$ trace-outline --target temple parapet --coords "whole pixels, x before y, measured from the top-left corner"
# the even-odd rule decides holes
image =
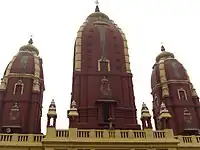
[[[153,131],[152,129],[138,130],[82,130],[74,128],[69,128],[68,130],[60,129],[55,130],[51,130],[51,132],[46,132],[53,135],[29,134],[0,134],[0,150],[10,150],[9,147],[12,147],[13,150],[20,148],[18,147],[23,147],[28,150],[28,148],[32,148],[40,150],[42,149],[46,150],[48,147],[52,147],[51,150],[59,149],[59,147],[63,147],[67,150],[71,150],[71,146],[75,148],[72,150],[82,150],[86,148],[89,150],[94,150],[99,148],[103,149],[107,149],[110,147],[113,149],[120,149],[118,148],[129,150],[136,150],[141,149],[148,150],[153,148],[153,150],[161,149],[168,150],[181,150],[186,148],[190,150],[200,148],[200,136],[174,136],[174,135],[171,129],[167,129],[159,131]],[[53,127],[50,128],[53,129]]]

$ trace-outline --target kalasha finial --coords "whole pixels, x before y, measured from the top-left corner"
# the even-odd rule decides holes
[[[166,50],[165,49],[163,45],[163,42],[161,42],[161,46],[162,44],[161,49],[162,52]]]
[[[144,102],[142,104],[142,110],[148,110],[148,108]]]
[[[28,42],[29,44],[33,44],[33,41],[32,36],[31,34],[30,40]]]
[[[95,12],[100,12],[99,7],[99,1],[97,0],[95,2],[96,5]]]

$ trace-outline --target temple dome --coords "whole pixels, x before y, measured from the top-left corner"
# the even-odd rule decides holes
[[[28,51],[32,53],[36,53],[34,54],[39,55],[39,53],[38,49],[34,46],[33,45],[32,46],[33,42],[32,38],[31,38],[28,43],[28,44],[23,46],[18,50],[21,51]]]
[[[176,59],[175,58],[174,54],[170,52],[165,51],[164,45],[163,47],[162,45],[161,50],[162,51],[156,58],[156,63],[154,64],[152,73],[151,78],[151,85],[152,89],[158,84],[160,84],[161,73],[163,74],[164,72],[166,79],[166,81],[172,81],[176,80],[177,81],[181,81],[185,80],[186,81],[188,80],[188,76],[186,70],[182,64]],[[162,69],[160,64],[164,64]],[[163,68],[163,72],[162,70]]]
[[[31,44],[33,44],[32,39],[30,39],[28,44],[23,46],[19,49],[19,51],[13,58],[9,63],[4,73],[4,76],[8,76],[12,74],[19,74],[29,75],[33,75],[33,77],[35,77],[43,79],[42,63],[42,59],[38,56],[39,52],[37,48],[36,47]]]
[[[98,67],[98,60],[102,58],[100,57],[105,57],[109,62],[110,66],[113,71],[115,70],[119,70],[125,72],[130,72],[129,60],[128,51],[127,41],[125,36],[121,29],[105,14],[101,12],[100,11],[98,6],[96,6],[95,12],[89,15],[86,19],[86,20],[80,28],[78,32],[77,37],[75,43],[75,69],[76,71],[80,71],[84,69],[85,71],[97,69]],[[84,58],[84,62],[82,61]],[[117,61],[118,63],[115,62]]]

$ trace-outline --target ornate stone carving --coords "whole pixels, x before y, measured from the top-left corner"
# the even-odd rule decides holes
[[[101,79],[101,84],[100,88],[101,96],[111,97],[112,95],[112,91],[111,91],[108,79],[105,78],[107,77],[103,77],[102,81]]]
[[[0,90],[5,90],[7,85],[6,79],[4,78],[1,79]]]
[[[185,123],[190,124],[192,123],[192,118],[191,114],[186,107],[185,109],[184,107],[184,119]]]
[[[38,92],[40,92],[40,83],[38,79],[35,79],[33,82],[33,91]]]
[[[15,102],[10,111],[10,120],[16,120],[19,116],[19,104],[16,102]]]
[[[26,68],[27,66],[28,60],[28,56],[22,56],[20,62],[20,68]]]

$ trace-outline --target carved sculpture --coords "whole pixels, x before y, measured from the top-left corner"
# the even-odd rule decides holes
[[[101,79],[101,84],[100,88],[101,96],[106,97],[111,97],[112,96],[112,92],[110,88],[110,86],[108,81],[109,80],[105,78],[107,77],[103,77],[102,81]]]

